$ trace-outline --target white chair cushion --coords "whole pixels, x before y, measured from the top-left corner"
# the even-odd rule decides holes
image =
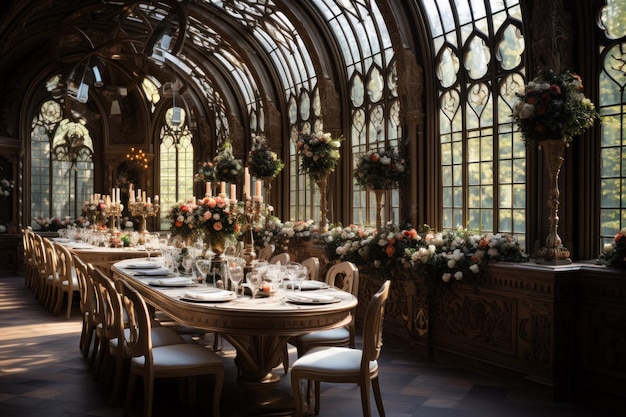
[[[318,347],[310,350],[293,364],[292,370],[294,369],[332,375],[335,374],[359,374],[361,361],[362,351],[359,349],[353,349],[341,347]],[[375,372],[378,367],[377,361],[371,361],[369,367],[370,373]]]
[[[330,342],[340,340],[349,340],[350,336],[350,333],[348,329],[344,327],[329,330],[319,331],[309,333],[298,336],[298,339],[303,345],[308,344],[315,342],[323,344],[325,342]]]
[[[222,359],[212,351],[197,344],[177,344],[152,348],[153,362],[153,368],[156,374],[170,370],[175,371],[187,368],[191,369],[208,365],[218,365],[222,364]],[[131,359],[131,365],[143,367],[145,363],[145,357],[135,357]]]

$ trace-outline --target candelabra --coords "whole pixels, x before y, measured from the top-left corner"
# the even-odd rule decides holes
[[[140,231],[142,234],[146,232],[146,217],[155,217],[158,213],[160,208],[159,204],[141,201],[135,201],[129,203],[129,208],[132,215],[136,217],[140,215],[142,219]]]
[[[255,225],[259,221],[262,209],[262,204],[260,200],[256,200],[246,199],[243,208],[243,214],[246,219],[246,228],[243,241],[244,245],[242,253],[242,257],[246,260],[247,265],[251,266],[253,261],[256,259],[256,253],[254,247],[254,240],[253,233]]]
[[[110,229],[112,230],[116,228],[116,224],[121,215],[123,209],[123,205],[118,202],[112,202],[105,207],[103,211],[104,215],[110,219]]]

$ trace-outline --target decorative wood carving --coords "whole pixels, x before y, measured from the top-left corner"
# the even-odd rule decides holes
[[[533,61],[537,70],[542,69],[560,71],[571,68],[573,61],[572,54],[574,41],[573,36],[572,20],[570,12],[564,8],[562,0],[546,0],[534,2],[531,24]]]

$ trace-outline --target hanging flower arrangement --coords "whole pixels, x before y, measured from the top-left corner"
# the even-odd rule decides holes
[[[259,136],[254,136],[253,141],[252,148],[248,154],[248,165],[250,172],[250,174],[258,178],[270,177],[274,178],[281,172],[284,167],[284,163],[279,159],[276,153],[271,150],[265,137]]]
[[[333,172],[340,158],[339,148],[343,139],[342,137],[336,138],[332,138],[331,133],[325,133],[319,132],[314,134],[306,133],[299,133],[296,142],[296,148],[300,158],[300,172],[310,175],[315,181]]]
[[[199,183],[203,183],[215,181],[215,168],[213,162],[204,162],[200,167],[197,172],[194,176],[194,182]]]
[[[406,178],[408,174],[407,164],[394,148],[389,147],[381,149],[372,150],[360,156],[356,167],[354,171],[354,178],[358,184],[367,189],[386,189],[397,188]]]
[[[599,117],[594,105],[583,93],[583,84],[581,79],[577,74],[569,72],[557,73],[551,71],[537,77],[525,86],[523,93],[517,94],[518,98],[513,107],[512,119],[522,133],[527,147],[543,140],[560,139],[568,143],[572,141],[574,136],[581,134],[593,125],[594,121]]]
[[[215,180],[231,183],[236,183],[243,171],[243,165],[241,160],[234,157],[231,143],[227,140],[222,146],[214,159],[215,173]]]

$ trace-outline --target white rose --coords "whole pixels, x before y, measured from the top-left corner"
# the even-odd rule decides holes
[[[457,271],[454,275],[454,277],[457,281],[462,279],[463,277],[463,272],[461,271]]]
[[[470,269],[471,272],[475,273],[475,274],[479,272],[479,268],[478,264],[475,264],[471,265],[469,269]]]
[[[384,156],[380,158],[380,163],[383,165],[389,165],[391,161],[392,160],[388,157]]]
[[[451,278],[451,274],[449,273],[444,273],[442,276],[442,280],[445,282],[449,282]]]
[[[519,114],[520,119],[525,119],[534,116],[534,111],[535,109],[533,105],[526,103],[525,103],[522,108]]]
[[[375,260],[374,262],[374,266],[378,268],[378,266],[379,268],[381,264],[380,260]]]
[[[453,259],[450,259],[447,264],[448,268],[453,269],[455,267],[456,263],[457,262]]]

